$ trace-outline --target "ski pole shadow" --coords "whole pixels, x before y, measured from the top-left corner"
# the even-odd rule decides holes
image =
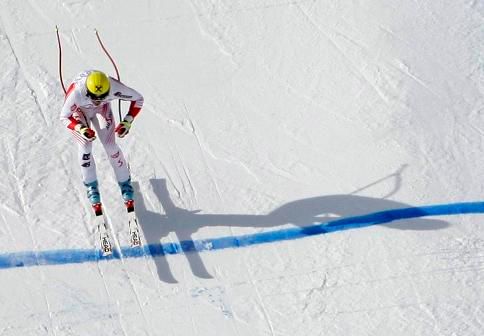
[[[265,215],[229,214],[206,214],[179,208],[171,200],[165,179],[151,179],[150,183],[157,198],[165,211],[164,215],[147,210],[144,197],[141,193],[137,182],[133,183],[137,196],[137,208],[136,212],[145,238],[149,244],[160,244],[160,240],[172,232],[176,234],[179,241],[192,241],[192,235],[202,228],[212,226],[265,228],[276,227],[287,224],[303,227],[324,223],[341,218],[358,216],[381,211],[405,208],[411,208],[411,205],[389,200],[353,195],[330,195],[298,200],[285,204]],[[390,228],[402,230],[439,230],[450,226],[447,222],[441,220],[422,217],[384,224],[383,225]],[[193,274],[199,277],[208,279],[213,278],[206,268],[199,254],[192,251],[184,254],[191,267]],[[172,274],[166,257],[155,257],[155,262],[160,280],[169,283],[176,283],[177,281]]]

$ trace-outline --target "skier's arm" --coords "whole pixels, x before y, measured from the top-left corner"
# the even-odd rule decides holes
[[[140,112],[144,102],[144,98],[140,93],[116,80],[113,80],[114,93],[112,94],[116,97],[121,100],[131,101],[130,107],[127,114],[123,119],[118,125],[115,130],[119,137],[123,137],[128,134],[132,123],[135,118]]]
[[[144,98],[140,93],[133,89],[116,80],[111,78],[112,88],[113,92],[113,96],[120,100],[131,101],[130,107],[126,116],[130,116],[134,119],[139,113],[142,107],[144,102]]]
[[[76,120],[73,116],[73,113],[79,108],[76,102],[76,98],[75,86],[71,85],[68,89],[64,103],[61,111],[60,118],[61,122],[68,128],[79,133],[81,137],[88,141],[93,141],[96,137],[95,132],[85,125]]]
[[[76,103],[75,94],[73,85],[71,85],[68,90],[66,96],[63,106],[61,110],[60,119],[63,124],[68,128],[75,131],[76,126],[80,124],[73,116],[73,113],[78,109],[78,105]]]

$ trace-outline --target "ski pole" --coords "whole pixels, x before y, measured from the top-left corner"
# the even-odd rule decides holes
[[[116,72],[117,78],[119,81],[120,79],[119,71],[115,62],[105,47],[101,39],[97,30],[96,28],[95,30],[94,30],[99,43],[100,43],[101,47],[110,60],[114,67]],[[121,100],[119,100],[118,103],[118,110],[120,121],[122,120],[121,111]]]
[[[58,44],[59,56],[59,77],[62,88],[64,92],[64,94],[66,94],[66,90],[64,85],[62,73],[62,50],[61,43],[60,39],[58,26],[56,24],[56,32]]]

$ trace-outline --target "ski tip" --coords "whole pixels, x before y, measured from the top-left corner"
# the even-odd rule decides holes
[[[112,250],[108,251],[105,251],[101,250],[101,255],[103,258],[107,258],[113,255],[113,254]]]

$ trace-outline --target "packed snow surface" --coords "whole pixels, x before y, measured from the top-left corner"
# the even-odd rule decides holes
[[[484,194],[484,3],[480,0],[373,0],[351,1],[309,0],[163,0],[117,1],[59,0],[31,1],[0,0],[0,142],[2,178],[0,184],[0,259],[12,262],[12,267],[0,263],[0,336],[34,335],[252,335],[395,335],[482,335],[484,331],[484,222],[482,198]],[[145,95],[145,105],[126,138],[118,141],[128,158],[136,192],[137,212],[145,246],[184,247],[175,252],[73,262],[84,251],[96,251],[98,244],[93,217],[81,179],[76,144],[58,119],[64,97],[59,78],[56,24],[62,41],[62,71],[65,85],[81,70],[96,68],[115,76],[114,68],[93,34],[96,28],[120,70],[121,80]],[[221,250],[207,243],[230,237],[259,237],[276,232],[310,232],[318,224],[404,208],[414,208],[415,217],[320,234],[302,235],[245,244],[235,243]],[[99,140],[93,145],[101,192],[117,252],[129,246],[124,204]],[[455,215],[419,216],[420,209],[444,204]],[[49,252],[68,261],[47,266],[38,261]],[[464,214],[456,203],[474,203],[474,210]],[[35,266],[18,261],[27,254]]]

